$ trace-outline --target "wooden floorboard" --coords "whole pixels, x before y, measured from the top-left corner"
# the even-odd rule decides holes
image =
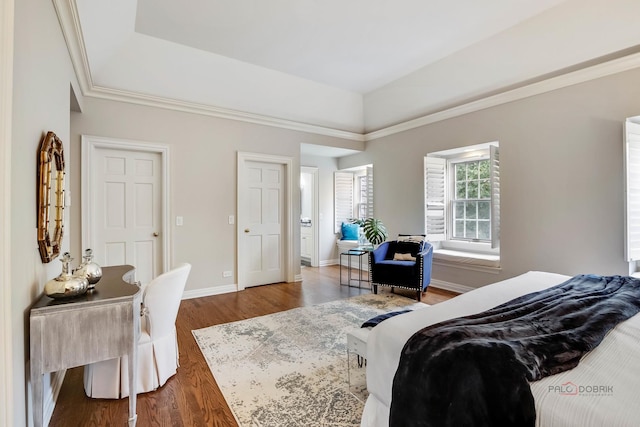
[[[339,285],[339,270],[338,265],[318,268],[304,267],[302,271],[303,282],[274,284],[250,288],[240,292],[186,300],[182,301],[176,323],[179,347],[180,367],[176,375],[169,379],[163,387],[153,392],[137,395],[138,426],[221,426],[238,426],[223,397],[191,332],[195,329],[269,314],[298,307],[318,304],[368,293],[368,290]],[[89,399],[83,392],[83,367],[68,370],[50,423],[51,427],[84,426],[127,426],[128,410],[128,400]],[[435,304],[453,297],[455,293],[430,287],[421,300],[428,304]],[[396,290],[397,293],[413,299],[415,292]],[[381,288],[381,292],[388,292],[388,288]]]

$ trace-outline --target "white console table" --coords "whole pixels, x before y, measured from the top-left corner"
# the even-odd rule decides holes
[[[102,267],[103,275],[94,290],[76,298],[55,300],[43,295],[30,310],[30,369],[33,399],[33,407],[34,427],[40,427],[43,423],[43,374],[127,355],[129,367],[129,390],[135,390],[137,370],[137,345],[139,334],[141,291],[134,283],[135,269],[130,265]],[[136,393],[132,392],[129,397],[129,425],[134,426],[136,422]]]

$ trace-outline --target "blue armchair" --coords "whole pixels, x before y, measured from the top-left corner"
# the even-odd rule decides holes
[[[385,242],[369,254],[370,276],[374,294],[377,294],[378,286],[387,286],[396,287],[417,291],[416,298],[419,302],[423,293],[431,281],[431,275],[433,252],[433,248],[431,244],[425,241],[418,242],[399,238],[399,240]]]

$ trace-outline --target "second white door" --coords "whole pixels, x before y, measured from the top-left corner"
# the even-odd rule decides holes
[[[253,286],[280,282],[285,281],[283,233],[284,221],[284,165],[276,163],[266,163],[248,160],[244,162],[242,171],[244,182],[239,202],[243,220],[239,225],[242,229],[240,245],[242,249],[240,253],[239,265],[243,272],[244,286]]]

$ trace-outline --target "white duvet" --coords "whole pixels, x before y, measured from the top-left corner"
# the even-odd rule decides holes
[[[584,357],[577,368],[531,383],[531,389],[535,400],[537,419],[536,425],[543,427],[587,427],[640,426],[640,314],[620,324],[608,334],[599,346]],[[367,386],[369,393],[361,423],[362,427],[388,427],[392,383],[404,343],[417,331],[427,326],[452,318],[478,313],[522,295],[544,289],[565,282],[570,276],[541,272],[529,272],[520,276],[477,289],[441,303],[388,319],[372,329],[367,342]],[[424,390],[424,393],[437,393],[437,390]],[[420,403],[420,397],[416,395],[416,404]]]

